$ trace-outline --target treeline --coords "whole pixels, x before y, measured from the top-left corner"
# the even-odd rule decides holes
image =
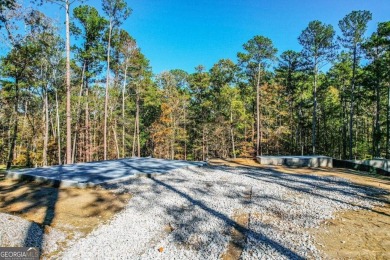
[[[1,57],[0,114],[0,164],[37,166],[120,158],[135,156],[149,156],[173,159],[202,160],[212,157],[247,157],[256,155],[321,154],[343,159],[356,158],[389,157],[390,145],[390,22],[379,23],[375,32],[369,36],[364,35],[372,14],[367,11],[354,11],[344,17],[338,24],[341,34],[336,37],[334,27],[318,21],[311,21],[297,38],[302,47],[301,52],[286,50],[277,58],[277,51],[269,37],[255,36],[246,43],[237,55],[237,62],[223,58],[208,70],[200,65],[191,74],[179,69],[153,75],[149,62],[132,36],[120,26],[132,12],[123,0],[103,0],[102,13],[89,5],[79,5],[73,8],[67,0],[53,1],[65,7],[67,35],[61,37],[58,26],[63,22],[53,20],[38,10],[24,8],[12,1],[5,1],[0,7],[0,22],[4,43],[8,44],[8,52]]]

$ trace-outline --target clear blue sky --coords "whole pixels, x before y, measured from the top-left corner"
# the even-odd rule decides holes
[[[205,66],[207,70],[220,59],[229,58],[236,62],[236,53],[242,50],[242,45],[255,35],[262,35],[270,38],[280,53],[288,49],[301,50],[296,38],[311,20],[318,20],[333,25],[338,33],[337,22],[353,10],[370,10],[373,14],[373,19],[369,25],[368,34],[374,31],[378,22],[390,20],[390,0],[256,0],[167,0],[127,0],[128,5],[133,9],[133,13],[122,26],[136,39],[143,52],[150,61],[154,73],[178,68],[190,72],[194,72],[194,67],[201,64]],[[100,1],[90,1],[84,3],[96,6],[100,9]],[[63,11],[58,10],[54,11],[58,7],[52,6],[51,9],[61,18]]]

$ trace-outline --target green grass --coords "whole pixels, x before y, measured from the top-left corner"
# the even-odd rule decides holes
[[[6,165],[2,164],[0,164],[0,180],[3,180],[6,172]],[[27,167],[21,166],[11,166],[11,169],[22,169]]]
[[[27,168],[25,166],[11,166],[11,169],[20,169]],[[0,164],[0,171],[5,171],[6,169],[6,165],[2,164]]]
[[[4,180],[5,175],[6,165],[0,165],[0,181],[3,180]]]
[[[6,165],[4,165],[0,164],[0,173],[4,173],[6,169]]]

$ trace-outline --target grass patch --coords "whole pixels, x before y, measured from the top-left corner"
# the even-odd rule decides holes
[[[0,164],[0,181],[3,180],[4,180],[6,171],[6,165],[2,164]],[[11,170],[21,169],[26,168],[25,166],[11,166]]]
[[[23,169],[28,167],[25,166],[19,166],[15,165],[17,166],[13,165],[15,166],[11,166],[11,170],[14,169]],[[6,169],[6,165],[2,164],[0,164],[0,172],[5,172]]]

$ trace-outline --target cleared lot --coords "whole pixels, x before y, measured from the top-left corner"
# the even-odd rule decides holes
[[[345,179],[329,176],[317,176],[305,174],[287,174],[278,169],[250,168],[236,168],[221,166],[211,166],[192,169],[179,169],[169,174],[148,178],[139,178],[116,184],[107,185],[103,188],[117,194],[131,194],[132,197],[122,211],[116,214],[112,220],[96,228],[89,234],[81,238],[77,238],[59,249],[55,256],[68,259],[97,259],[118,258],[141,259],[234,259],[240,257],[244,259],[271,258],[279,259],[326,258],[334,258],[328,247],[332,241],[344,248],[349,248],[355,239],[338,239],[344,235],[342,230],[334,230],[333,227],[340,227],[339,223],[348,214],[365,212],[368,220],[374,216],[381,216],[376,223],[379,227],[376,242],[365,236],[356,255],[348,255],[359,257],[389,258],[389,238],[385,232],[390,228],[388,205],[386,200],[387,190],[355,185]],[[49,232],[43,236],[44,244],[55,244],[61,240]],[[345,229],[350,230],[348,220],[343,222]],[[12,227],[13,220],[9,220],[8,226]]]

